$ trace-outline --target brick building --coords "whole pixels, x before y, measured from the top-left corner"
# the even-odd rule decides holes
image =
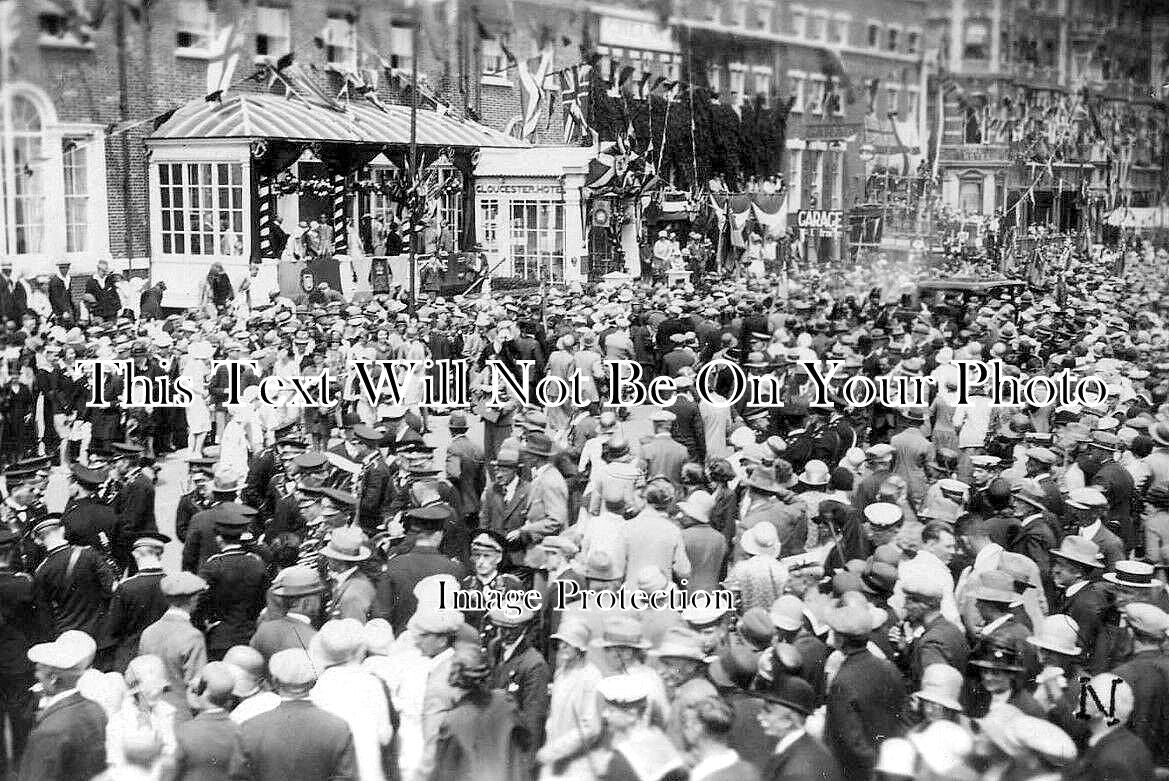
[[[941,131],[938,165],[943,206],[968,215],[989,215],[1003,209],[1008,224],[1046,224],[1065,231],[1087,226],[1098,231],[1107,214],[1119,207],[1153,207],[1162,199],[1166,144],[1166,113],[1159,87],[1165,83],[1169,56],[1169,9],[1163,3],[1092,0],[953,0],[929,5],[928,36],[940,52],[931,120]]]

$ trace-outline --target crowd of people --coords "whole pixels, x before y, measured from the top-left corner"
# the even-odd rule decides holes
[[[10,739],[0,756],[17,779],[566,779],[624,781],[778,779],[1151,779],[1169,763],[1169,333],[1163,252],[1144,246],[1119,275],[1086,252],[1071,256],[1059,303],[1052,287],[914,297],[919,268],[880,260],[848,271],[793,266],[782,280],[767,275],[567,286],[540,296],[376,296],[367,302],[271,300],[266,307],[208,309],[139,320],[97,307],[82,325],[27,309],[7,318],[0,413],[4,475],[0,533],[0,700]],[[365,398],[306,408],[262,400],[256,382],[268,375],[308,379],[357,359],[424,358],[535,362],[533,377],[579,378],[585,398],[550,407],[487,404],[489,374],[476,375],[470,409],[428,404],[414,381],[398,404]],[[1108,396],[1092,406],[992,407],[986,386],[959,404],[956,360],[1001,359],[1012,376],[1071,372],[1100,378]],[[836,381],[857,374],[931,376],[936,390],[917,407],[816,407],[803,361],[844,361]],[[670,375],[680,390],[669,408],[609,408],[607,359],[634,360],[649,377]],[[730,591],[735,606],[605,610],[555,596],[577,590],[628,594]],[[779,381],[784,406],[754,408],[733,396],[733,372],[722,370],[698,393],[699,367],[718,357]],[[198,390],[185,408],[145,404],[143,376],[164,382],[183,376]],[[458,592],[539,594],[534,604],[456,609]],[[93,406],[87,358],[126,361],[102,374],[105,406]],[[237,400],[218,358],[252,360]],[[162,479],[183,471],[181,491]]]

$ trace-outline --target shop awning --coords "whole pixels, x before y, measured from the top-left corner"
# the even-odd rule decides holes
[[[148,137],[147,142],[184,141],[203,139],[242,140],[271,139],[311,142],[386,144],[408,144],[410,140],[410,107],[387,104],[385,112],[363,101],[351,103],[343,113],[321,105],[271,94],[235,94],[219,102],[195,101],[180,108]],[[419,145],[486,148],[528,148],[529,144],[477,123],[428,110],[418,110],[415,136]]]

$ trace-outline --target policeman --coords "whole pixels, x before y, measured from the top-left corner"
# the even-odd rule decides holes
[[[92,469],[73,462],[69,467],[71,476],[70,486],[71,496],[61,516],[65,531],[66,540],[71,544],[90,547],[112,558],[118,533],[119,520],[116,511],[99,500],[97,494],[110,477],[106,469]]]
[[[3,729],[3,719],[7,717],[12,736],[14,762],[18,765],[28,733],[33,724],[32,711],[29,707],[32,695],[30,689],[35,682],[32,665],[27,658],[27,651],[35,644],[49,640],[52,635],[48,611],[38,606],[32,577],[20,570],[20,551],[21,535],[9,529],[0,529],[0,729]],[[7,752],[0,749],[0,774],[5,773]]]
[[[442,503],[405,511],[403,515],[403,524],[408,535],[414,534],[414,542],[410,551],[395,556],[389,561],[378,583],[373,617],[388,619],[396,634],[400,633],[417,607],[417,599],[414,595],[414,587],[426,576],[446,573],[462,580],[467,572],[461,563],[442,554],[438,549],[443,539],[445,524],[454,517],[450,507]]]
[[[487,593],[493,591],[500,592],[523,591],[523,584],[515,575],[499,572],[499,565],[502,560],[504,547],[502,542],[494,532],[483,531],[471,541],[471,563],[474,572],[462,579],[460,585],[463,590]],[[476,628],[481,628],[486,611],[478,610],[468,610],[463,612],[467,623]]]
[[[188,480],[189,490],[180,497],[176,510],[176,535],[179,541],[185,541],[187,531],[195,514],[209,507],[211,502],[210,481],[216,460],[209,458],[188,458]]]
[[[123,673],[128,664],[138,653],[139,641],[143,630],[158,620],[166,612],[167,602],[160,589],[160,583],[165,575],[161,561],[165,544],[172,540],[167,535],[156,532],[142,532],[132,543],[131,552],[137,568],[136,574],[125,579],[115,587],[107,615],[104,647],[112,649],[112,670]]]
[[[142,454],[142,446],[126,443],[113,443],[112,447],[118,454],[117,470],[122,476],[120,487],[114,498],[113,509],[119,515],[118,537],[114,542],[114,559],[122,567],[133,567],[133,559],[130,553],[134,541],[140,533],[157,531],[154,506],[155,502],[155,489],[153,473],[145,468],[140,461]]]
[[[257,618],[265,603],[266,583],[266,567],[260,556],[246,551],[241,542],[241,537],[254,520],[248,515],[227,511],[216,517],[215,530],[220,551],[210,556],[200,569],[199,576],[207,583],[208,589],[200,601],[195,622],[204,621],[209,659],[216,661],[222,659],[224,653],[234,645],[247,644],[255,631]]]

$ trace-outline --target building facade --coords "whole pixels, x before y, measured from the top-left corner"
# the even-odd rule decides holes
[[[16,12],[5,15],[5,95],[0,251],[29,273],[48,272],[59,257],[71,260],[78,280],[105,257],[119,270],[147,270],[160,259],[183,264],[221,259],[227,231],[241,237],[229,260],[264,259],[241,174],[210,152],[181,184],[161,181],[159,156],[182,162],[147,142],[177,109],[207,95],[206,79],[230,28],[245,41],[228,93],[283,94],[282,85],[265,83],[259,63],[289,53],[324,94],[358,101],[347,74],[364,75],[385,105],[409,103],[409,72],[417,62],[422,109],[516,134],[530,108],[518,67],[538,78],[539,103],[526,141],[544,150],[519,172],[529,180],[512,193],[497,166],[481,188],[451,160],[439,160],[449,176],[467,176],[462,190],[444,196],[440,211],[448,249],[469,249],[476,241],[508,266],[499,273],[561,280],[583,272],[594,209],[580,183],[588,178],[580,134],[566,137],[559,72],[602,57],[634,84],[681,82],[701,86],[727,107],[790,105],[781,159],[789,214],[804,209],[852,210],[879,203],[890,227],[920,230],[922,180],[936,171],[944,207],[986,214],[1002,209],[1023,220],[1067,226],[1120,206],[1150,206],[1162,199],[1165,105],[1153,91],[1166,81],[1169,14],[1154,1],[1124,5],[1098,0],[802,0],[607,0],[452,0],[420,4],[402,0],[171,0],[143,5],[93,0],[0,0]],[[333,207],[329,193],[276,193],[271,208],[288,229]],[[351,218],[387,210],[383,194],[354,193],[344,206]],[[310,149],[294,170],[303,182],[321,176]],[[199,213],[200,228],[168,226],[178,208]],[[362,177],[376,179],[390,161],[374,158]],[[632,251],[644,237],[629,230],[623,240]],[[184,255],[173,253],[182,232]]]
[[[1105,0],[952,0],[928,5],[928,37],[939,53],[938,70],[930,85],[936,99],[930,104],[943,206],[958,214],[989,216],[1003,211],[1007,225],[1047,225],[1062,232],[1087,228],[1098,235],[1104,216],[1120,207],[1153,207],[1162,200],[1166,144],[1166,116],[1163,91],[1169,62],[1169,7],[1157,2],[1116,3]]]

